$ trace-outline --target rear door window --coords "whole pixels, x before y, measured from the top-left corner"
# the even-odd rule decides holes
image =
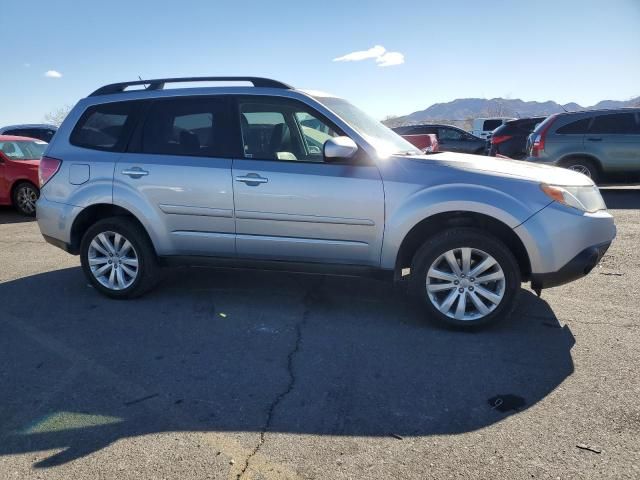
[[[600,115],[596,116],[590,130],[590,133],[597,134],[636,134],[640,133],[635,117],[634,113],[630,112],[628,113],[620,113]]]
[[[92,106],[86,110],[72,131],[69,142],[74,145],[86,148],[109,151],[122,151],[126,145],[134,119],[134,115],[139,109],[141,102],[132,101],[128,102],[116,102]]]
[[[141,152],[152,154],[212,157],[232,157],[229,147],[230,134],[228,125],[229,109],[227,99],[220,97],[207,97],[203,98],[177,98],[165,100],[159,100],[153,103],[148,112],[142,132],[141,145]]]

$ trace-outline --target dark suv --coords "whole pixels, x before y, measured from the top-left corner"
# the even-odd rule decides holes
[[[487,148],[487,140],[475,136],[459,128],[450,125],[430,124],[424,124],[420,125],[414,125],[398,127],[392,129],[400,135],[410,135],[433,134],[437,136],[440,151],[444,151],[475,154],[486,154]]]
[[[49,143],[53,137],[57,130],[57,127],[53,125],[43,124],[24,124],[20,125],[13,125],[2,127],[0,127],[0,135],[6,135],[19,136],[37,139]]]
[[[640,176],[640,108],[625,108],[616,110],[605,110],[555,114],[549,117],[535,128],[528,141],[528,160],[534,162],[552,164],[575,170],[592,178],[596,183],[604,178],[613,179],[631,180]]]
[[[489,156],[501,155],[516,159],[524,159],[527,155],[527,137],[534,131],[535,127],[543,121],[546,117],[534,117],[508,121],[493,131],[490,141]]]

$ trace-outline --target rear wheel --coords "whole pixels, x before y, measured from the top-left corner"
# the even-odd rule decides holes
[[[506,317],[512,310],[516,296],[520,289],[521,279],[518,264],[510,250],[497,238],[481,230],[472,228],[454,228],[438,234],[428,239],[415,255],[411,269],[411,291],[422,300],[430,317],[442,324],[449,326],[471,328],[494,323]]]
[[[36,186],[29,182],[21,182],[16,185],[13,191],[13,198],[12,198],[14,207],[22,214],[28,216],[34,216],[36,212],[36,203],[39,197],[39,190]]]
[[[563,167],[576,172],[581,173],[585,175],[590,178],[593,182],[597,184],[600,178],[598,167],[596,165],[592,160],[585,158],[572,158],[562,163]]]
[[[102,293],[113,298],[133,298],[143,294],[154,286],[158,279],[159,269],[154,249],[144,230],[134,221],[126,217],[112,217],[99,221],[90,227],[84,235],[81,244],[81,262],[84,273],[93,286]]]

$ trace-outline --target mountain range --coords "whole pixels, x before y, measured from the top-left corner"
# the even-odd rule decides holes
[[[553,101],[540,102],[534,101],[525,101],[518,99],[495,98],[491,99],[471,98],[456,99],[450,102],[434,104],[423,110],[416,111],[404,116],[389,118],[383,122],[390,126],[394,126],[437,121],[445,121],[449,123],[468,123],[470,119],[482,117],[501,116],[520,118],[539,116],[546,116],[557,112],[599,109],[620,108],[625,107],[640,106],[640,96],[625,101],[609,100],[601,101],[592,106],[584,107],[574,102],[563,105]]]

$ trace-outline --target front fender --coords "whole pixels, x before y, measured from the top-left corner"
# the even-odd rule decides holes
[[[546,205],[532,205],[524,202],[502,191],[483,185],[457,184],[448,184],[426,188],[413,193],[388,213],[385,229],[381,258],[381,267],[387,269],[395,268],[397,255],[404,239],[414,226],[433,215],[450,212],[471,212],[485,215],[493,218],[503,223],[513,229],[522,223]]]

